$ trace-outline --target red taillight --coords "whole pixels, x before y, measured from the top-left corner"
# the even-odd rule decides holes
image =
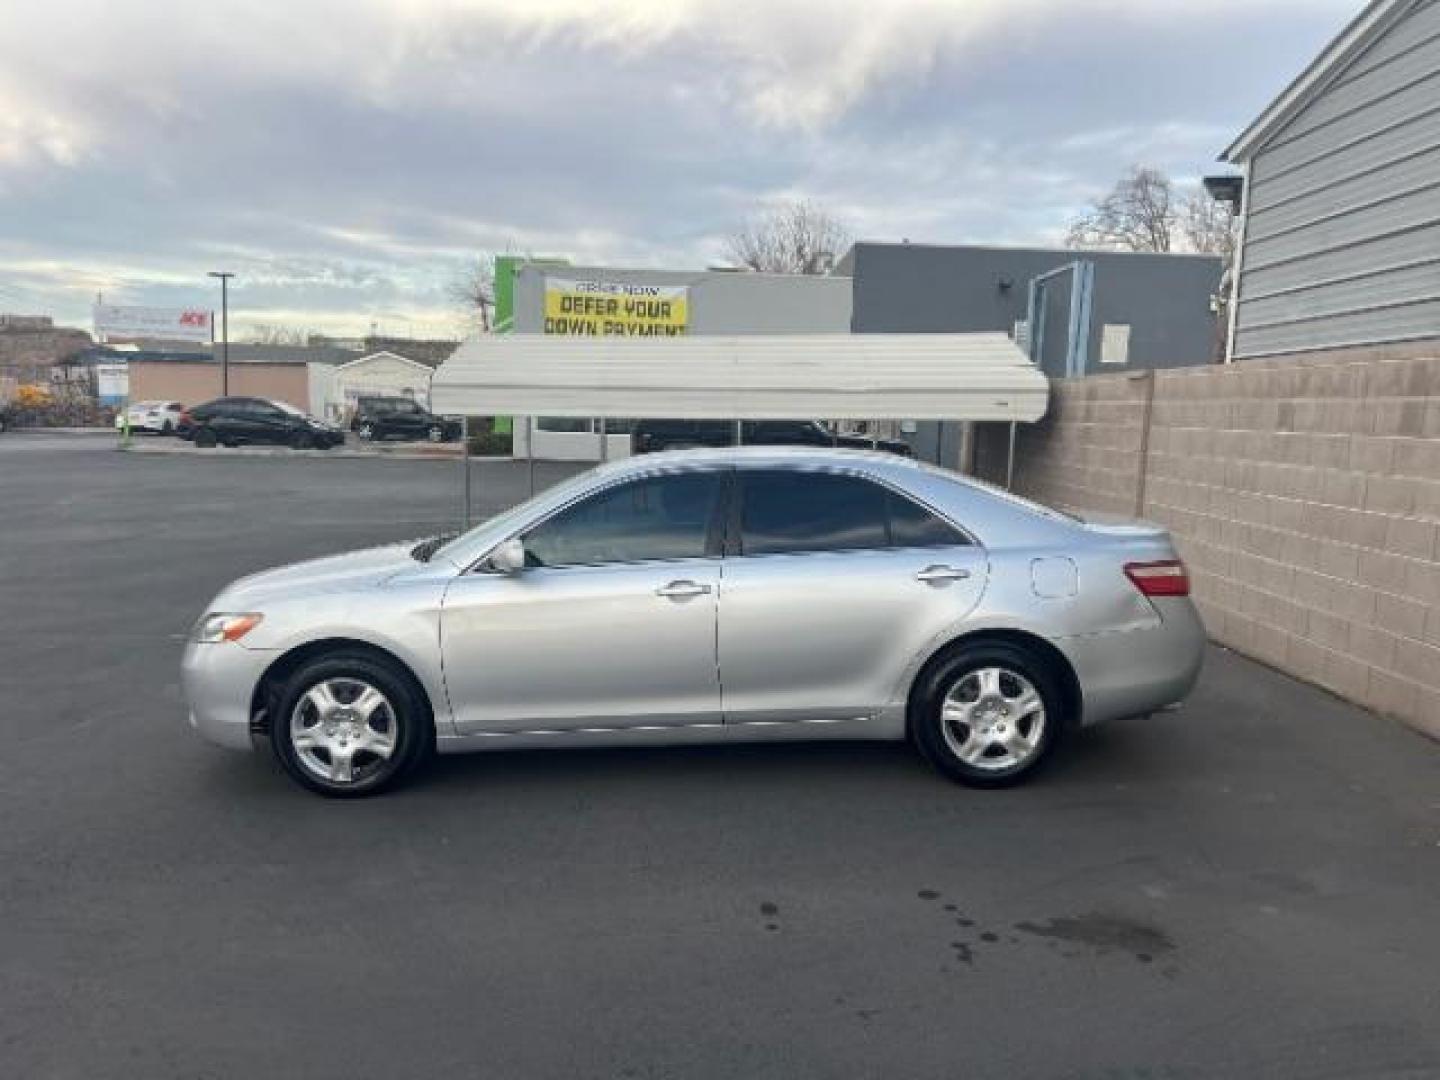
[[[1167,560],[1150,563],[1131,563],[1124,567],[1125,574],[1141,593],[1148,597],[1182,597],[1190,595],[1190,583],[1187,570],[1181,560]]]

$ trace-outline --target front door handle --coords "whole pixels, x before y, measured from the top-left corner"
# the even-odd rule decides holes
[[[935,584],[968,579],[971,575],[970,570],[943,565],[935,565],[921,571],[915,575],[916,580],[929,584]]]
[[[709,594],[712,590],[710,585],[688,580],[678,580],[656,589],[656,595],[673,599],[686,599]]]

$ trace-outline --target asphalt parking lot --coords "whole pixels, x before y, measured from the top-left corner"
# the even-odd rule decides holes
[[[0,1075],[15,1077],[1101,1077],[1106,1078],[1440,1076],[1440,745],[1218,650],[1186,711],[1094,730],[1034,786],[988,794],[948,786],[903,748],[846,745],[496,754],[447,759],[393,796],[356,803],[322,801],[292,786],[269,758],[212,749],[185,728],[176,678],[181,636],[226,581],[271,564],[450,528],[460,507],[455,463],[119,454],[109,439],[5,435],[0,445]],[[479,504],[498,508],[521,495],[524,466],[491,465],[477,489]]]

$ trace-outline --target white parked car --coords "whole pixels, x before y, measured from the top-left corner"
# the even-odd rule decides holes
[[[115,426],[118,430],[123,429],[127,414],[131,432],[147,432],[168,435],[174,434],[178,426],[183,406],[179,401],[149,400],[133,403],[116,415]]]

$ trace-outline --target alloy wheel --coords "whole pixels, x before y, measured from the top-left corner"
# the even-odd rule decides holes
[[[361,783],[384,769],[396,751],[399,731],[395,710],[386,696],[378,689],[360,678],[334,677],[316,683],[300,696],[289,719],[290,742],[302,767],[320,779],[333,784]]]
[[[1043,698],[1027,677],[1011,669],[991,666],[969,671],[956,680],[944,698],[941,715],[943,735],[950,750],[966,765],[987,772],[1001,772],[1020,768],[1029,762],[1041,748],[1047,719]]]

